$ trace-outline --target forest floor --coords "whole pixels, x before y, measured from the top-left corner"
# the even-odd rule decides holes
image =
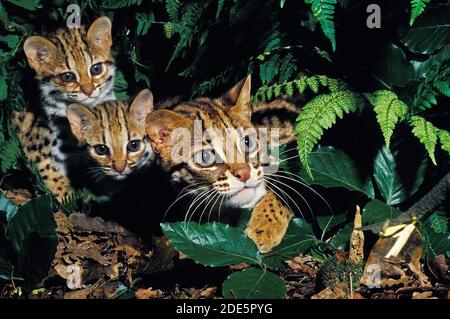
[[[59,241],[55,257],[47,276],[37,289],[27,292],[20,286],[20,278],[0,284],[0,298],[65,299],[103,299],[126,298],[149,299],[194,299],[221,298],[221,284],[232,272],[250,266],[245,264],[215,268],[199,265],[173,249],[169,242],[163,238],[154,238],[153,244],[148,245],[135,235],[116,223],[78,213],[66,215],[59,211],[55,215]],[[450,299],[450,276],[448,259],[442,255],[438,256],[432,261],[420,261],[422,250],[420,232],[414,230],[401,252],[396,258],[385,259],[384,256],[393,243],[391,238],[379,239],[371,250],[367,259],[352,267],[348,252],[338,251],[335,257],[321,263],[310,256],[300,255],[285,262],[285,267],[275,271],[284,279],[289,299],[425,299]],[[28,200],[27,194],[19,191],[9,195],[18,205]],[[360,283],[356,284],[357,278],[361,278]]]

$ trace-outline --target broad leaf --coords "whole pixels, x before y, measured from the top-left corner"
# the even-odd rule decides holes
[[[342,214],[326,215],[316,215],[316,219],[319,226],[323,232],[324,234],[333,228],[341,224],[345,221],[347,217],[347,213],[340,213]]]
[[[430,54],[438,50],[450,42],[450,26],[449,21],[450,11],[450,7],[445,7],[447,8],[435,10],[428,10],[416,20],[415,24],[401,37],[400,41],[412,51],[425,54]]]
[[[251,267],[235,273],[231,274],[223,284],[222,287],[222,291],[224,298],[229,299],[281,299],[285,298],[286,290],[283,280],[275,274],[257,268]]]
[[[384,145],[379,151],[374,161],[374,179],[383,197],[388,205],[393,205],[401,203],[417,191],[424,179],[426,166],[424,161],[421,162],[418,167],[414,167],[414,170],[409,172],[410,175],[414,174],[416,178],[413,179],[414,182],[408,190],[402,181],[398,166],[396,159],[389,149]],[[411,180],[409,175],[408,179]]]
[[[438,218],[441,220],[444,218],[447,219],[441,214],[433,213],[424,223],[419,224],[419,228],[422,235],[423,241],[423,254],[433,260],[437,255],[442,254],[447,254],[450,250],[450,234],[447,229],[444,231],[442,231],[441,227],[436,227],[435,223],[435,219]],[[437,214],[440,217],[436,217]]]
[[[47,274],[56,252],[56,247],[58,242],[56,230],[56,224],[53,217],[53,211],[51,205],[51,200],[49,196],[41,196],[30,201],[20,207],[7,225],[6,230],[6,237],[10,240],[12,248],[17,255],[17,261],[19,272],[25,279],[26,288],[32,288],[42,280]]]
[[[166,223],[161,224],[164,233],[168,238],[176,249],[184,253],[184,254],[198,263],[210,266],[222,266],[242,263],[261,264],[261,256],[258,251],[255,244],[246,236],[242,229],[219,223],[210,223],[201,225],[193,222],[186,223],[182,222]]]
[[[299,218],[294,218],[291,222],[281,243],[270,252],[263,255],[263,263],[276,268],[284,265],[284,261],[290,258],[306,251],[312,246],[316,239],[310,224]]]
[[[332,246],[338,249],[344,249],[344,250],[348,247],[351,234],[353,230],[353,226],[351,222],[338,231],[335,235],[330,242]]]
[[[40,5],[40,0],[7,0],[12,3],[14,3],[13,4],[32,11],[36,10]]]
[[[0,249],[0,277],[1,279],[10,280],[13,269],[13,268],[8,259],[1,247]]]
[[[364,225],[368,225],[388,220],[391,220],[399,215],[400,211],[395,208],[380,201],[376,199],[366,204],[363,210],[362,219]]]
[[[376,79],[385,87],[387,86],[389,89],[393,89],[394,86],[398,86],[403,87],[406,83],[412,79],[415,79],[415,71],[413,65],[407,61],[403,52],[400,48],[393,44],[390,44],[383,53],[383,54],[380,58],[378,63],[374,65],[373,74]]]
[[[370,198],[374,198],[374,190],[372,182],[368,178],[364,178],[359,175],[359,171],[356,165],[352,159],[342,151],[331,147],[319,147],[315,152],[311,153],[311,169],[314,179],[311,179],[303,168],[298,175],[309,184],[317,184],[326,187],[343,187],[351,191],[355,191],[360,192],[366,195]]]

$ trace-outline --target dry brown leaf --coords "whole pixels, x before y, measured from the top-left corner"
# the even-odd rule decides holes
[[[205,298],[209,298],[214,297],[215,294],[217,290],[217,287],[209,287],[201,291],[200,296],[201,297]]]
[[[412,286],[410,285],[421,286],[429,286],[430,284],[427,276],[421,271],[420,258],[422,254],[422,239],[419,231],[415,229],[402,249],[396,257],[384,258],[394,245],[397,239],[393,237],[380,237],[372,249],[365,265],[364,273],[361,279],[361,283],[369,287],[390,287],[395,285]],[[379,274],[378,278],[375,273]]]
[[[28,190],[24,189],[11,189],[9,190],[1,190],[3,194],[15,204],[18,205],[22,205],[31,200],[32,196],[31,194]]]
[[[158,299],[163,297],[163,294],[161,290],[157,289],[158,290],[154,290],[151,288],[147,288],[149,289],[138,289],[135,294],[136,299]]]
[[[84,288],[84,289],[72,291],[66,292],[64,295],[64,299],[87,299],[88,295],[89,294],[91,289],[89,288]]]
[[[412,299],[439,299],[436,297],[432,297],[433,293],[432,291],[425,291],[423,292],[414,292],[412,296]]]
[[[346,298],[347,294],[347,286],[345,283],[341,283],[333,287],[328,287],[316,294],[311,297],[311,299],[342,299]]]
[[[246,268],[250,267],[250,264],[244,263],[239,263],[241,264],[237,264],[231,265],[230,264],[229,269],[233,271],[242,270]]]

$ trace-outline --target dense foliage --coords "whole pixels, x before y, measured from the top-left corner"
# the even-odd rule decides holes
[[[293,183],[310,203],[313,213],[293,222],[283,243],[268,255],[261,255],[242,231],[242,227],[232,227],[217,223],[163,224],[163,230],[177,248],[199,263],[210,266],[221,266],[246,262],[254,266],[232,274],[223,285],[224,297],[284,297],[284,288],[280,278],[269,271],[283,266],[282,259],[303,252],[323,260],[348,244],[355,204],[362,206],[365,224],[377,223],[399,215],[424,195],[449,171],[450,141],[449,129],[450,67],[450,8],[445,0],[380,1],[381,28],[369,29],[365,21],[372,14],[365,11],[371,1],[331,0],[234,0],[129,0],[109,1],[79,0],[82,22],[87,24],[100,15],[108,15],[113,21],[113,47],[119,70],[115,87],[120,99],[124,99],[135,94],[141,88],[150,87],[158,99],[181,94],[187,96],[218,95],[247,74],[253,74],[254,102],[285,96],[296,100],[303,109],[296,122],[297,145],[285,150],[283,168],[315,188],[329,203],[330,208],[314,193]],[[10,279],[15,269],[29,287],[33,287],[45,274],[55,248],[55,226],[51,219],[50,197],[34,167],[24,156],[8,120],[13,109],[38,109],[37,87],[22,51],[23,40],[29,35],[50,32],[63,25],[67,16],[65,0],[7,0],[0,2],[0,96],[2,129],[0,133],[0,188],[4,190],[25,186],[35,190],[37,198],[20,209],[0,194],[0,278]],[[430,212],[422,219],[425,244],[424,259],[441,253],[450,257],[450,239],[445,203],[441,210]],[[69,212],[76,210],[78,199],[87,197],[87,192],[81,191],[61,207]],[[308,212],[308,207],[290,189],[285,189],[300,210]],[[29,262],[34,248],[43,251],[33,264]],[[267,296],[259,295],[265,285],[274,287]],[[223,242],[231,235],[233,243]]]

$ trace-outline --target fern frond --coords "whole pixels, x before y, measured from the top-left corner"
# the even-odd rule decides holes
[[[344,90],[327,94],[319,95],[306,104],[297,119],[296,127],[297,139],[297,149],[300,156],[300,161],[312,179],[311,170],[309,164],[310,153],[323,134],[324,130],[329,128],[336,123],[337,118],[343,118],[344,114],[356,111],[360,99],[356,94],[348,90]]]
[[[21,154],[22,150],[17,139],[12,138],[4,142],[0,149],[0,155],[1,153],[0,162],[0,170],[3,174],[4,173],[11,169]]]
[[[109,9],[117,9],[130,7],[134,5],[138,5],[139,6],[142,2],[142,0],[111,0],[104,2],[102,5],[102,7]]]
[[[292,97],[296,91],[300,94],[303,94],[308,87],[313,93],[318,93],[321,86],[327,88],[330,92],[334,92],[339,91],[344,89],[345,85],[341,82],[335,79],[328,77],[324,75],[313,75],[311,76],[303,74],[293,81],[285,82],[281,84],[277,84],[270,86],[264,86],[260,87],[253,97],[253,101],[259,101],[261,100],[266,101],[270,100],[274,97],[277,98],[285,94],[289,97]]]
[[[441,145],[441,148],[450,155],[450,132],[447,131],[442,129],[438,129],[438,133],[439,141]]]
[[[336,0],[305,0],[305,4],[311,4],[311,11],[320,24],[322,30],[325,35],[330,41],[334,52],[336,49],[335,31],[334,24],[334,16],[335,6],[337,2]]]
[[[218,0],[217,7],[216,16],[216,20],[219,19],[221,12],[222,12],[225,1],[226,0]]]
[[[171,22],[175,22],[179,20],[180,3],[179,0],[166,0],[166,10],[171,21]]]
[[[380,90],[370,94],[365,94],[365,96],[370,103],[374,108],[374,110],[377,116],[377,120],[379,124],[385,140],[386,146],[389,148],[391,136],[397,123],[405,117],[408,111],[407,105],[398,99],[397,95],[393,92],[388,90]]]
[[[436,88],[440,94],[441,94],[447,97],[450,97],[450,81],[436,81],[434,84],[434,88]]]
[[[423,13],[427,5],[430,1],[431,0],[411,0],[411,8],[410,21],[410,25],[413,25],[415,19]]]
[[[435,157],[435,149],[438,137],[437,135],[437,131],[433,124],[427,121],[423,117],[417,116],[413,116],[410,121],[410,125],[412,126],[412,132],[420,141],[425,147],[433,163],[437,165]]]
[[[80,206],[80,203],[86,203],[93,200],[98,200],[97,196],[95,196],[92,192],[87,189],[83,188],[84,189],[80,189],[72,190],[70,195],[66,197],[62,200],[61,207],[61,209],[70,214],[75,212],[79,210]]]

